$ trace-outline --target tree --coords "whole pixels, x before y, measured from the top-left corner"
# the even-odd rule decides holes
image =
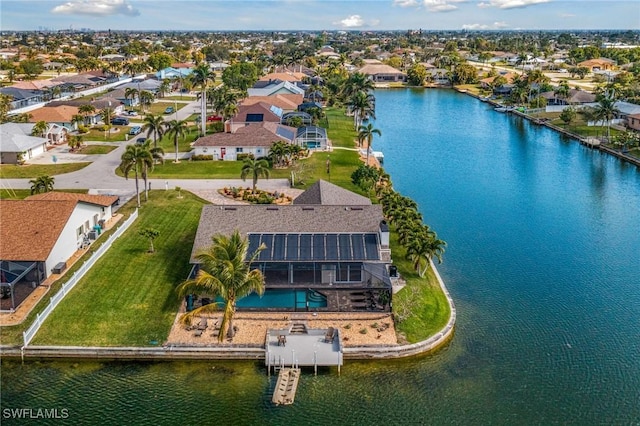
[[[253,183],[253,192],[256,193],[257,183],[259,177],[263,177],[268,179],[270,175],[269,166],[268,162],[264,159],[257,160],[252,158],[248,158],[244,160],[241,172],[241,179],[246,180],[246,176],[251,176]]]
[[[135,99],[140,93],[138,89],[131,87],[127,87],[129,88],[125,88],[124,97],[125,95],[125,100],[131,98],[131,105],[133,106],[135,103]]]
[[[159,53],[154,53],[150,54],[146,62],[147,66],[155,71],[159,71],[166,68],[170,67],[173,62],[173,58],[166,53],[161,52]]]
[[[79,106],[78,111],[79,113],[83,115],[85,119],[84,124],[88,124],[87,121],[88,116],[91,115],[95,114],[96,110],[96,109],[93,105],[89,104],[84,104]]]
[[[68,138],[68,145],[71,151],[74,151],[78,149],[82,146],[83,142],[83,136],[79,135],[70,135]]]
[[[374,133],[381,137],[381,130],[374,128],[372,123],[368,123],[367,125],[361,125],[358,130],[358,140],[367,140],[367,147],[366,164],[369,165],[369,153],[371,149]]]
[[[7,122],[8,113],[11,109],[11,107],[12,97],[9,96],[4,94],[0,94],[0,123],[4,123]]]
[[[137,207],[140,208],[139,180],[139,175],[144,167],[153,167],[153,159],[151,153],[140,144],[127,145],[125,152],[121,155],[121,163],[119,167],[127,180],[130,172],[133,170],[135,179],[137,203]]]
[[[460,64],[455,67],[453,74],[453,80],[454,84],[469,84],[477,82],[477,75],[478,73],[477,68],[469,64]]]
[[[166,124],[163,117],[160,115],[147,114],[144,118],[144,123],[142,127],[142,131],[146,131],[146,136],[149,138],[153,133],[154,148],[157,148],[157,140],[162,138],[165,130]]]
[[[559,117],[565,124],[567,128],[574,119],[575,119],[577,114],[575,109],[573,107],[569,107],[565,109],[564,108]]]
[[[38,121],[34,126],[31,133],[34,137],[35,136],[45,137],[47,131],[49,127],[48,123],[45,121]]]
[[[258,81],[259,71],[255,64],[248,62],[239,62],[231,65],[224,70],[222,74],[222,80],[226,87],[244,92]]]
[[[164,162],[164,150],[159,147],[151,147],[149,139],[142,146],[143,149],[148,150],[151,155],[152,159],[152,164],[150,168],[146,162],[143,164],[142,175],[144,181],[145,191],[145,201],[148,201],[148,193],[149,189],[148,182],[148,175],[149,171],[152,171],[155,164]]]
[[[44,69],[40,60],[34,59],[26,59],[21,61],[19,65],[19,70],[24,76],[24,80],[33,80],[42,73]]]
[[[155,98],[154,94],[150,91],[142,90],[139,94],[139,99],[144,111],[146,108],[144,107],[147,107],[151,105]]]
[[[43,175],[29,181],[31,185],[31,194],[37,194],[49,192],[53,191],[55,178],[47,175]]]
[[[427,71],[424,65],[418,63],[411,66],[407,72],[408,81],[410,85],[417,86],[423,86],[427,77]]]
[[[181,321],[190,325],[193,318],[205,313],[217,310],[219,303],[224,305],[224,312],[218,337],[219,342],[223,342],[225,335],[230,338],[234,336],[233,321],[237,301],[254,292],[260,295],[264,294],[264,275],[257,269],[251,269],[251,265],[265,247],[263,243],[253,254],[248,252],[248,239],[241,237],[239,231],[235,230],[231,236],[215,235],[212,239],[212,245],[199,251],[195,257],[199,265],[199,269],[195,278],[183,282],[177,289],[178,294],[181,299],[190,294],[200,294],[210,296],[212,302],[183,315]],[[218,297],[222,299],[222,303],[215,301]]]
[[[378,169],[374,167],[362,164],[352,173],[351,178],[352,183],[359,187],[363,190],[367,192],[371,190],[380,177],[380,173]]]
[[[441,264],[442,260],[442,256],[446,242],[437,238],[436,234],[432,231],[426,225],[422,225],[406,242],[407,258],[411,260],[414,268],[418,273],[421,278],[426,274],[431,260],[435,255]]]
[[[179,163],[179,150],[179,139],[184,137],[188,131],[188,126],[185,120],[172,120],[165,125],[167,129],[166,133],[169,137],[173,137],[173,141],[175,149],[175,163]]]
[[[194,68],[190,78],[194,86],[200,87],[201,105],[201,133],[204,137],[206,133],[206,119],[207,111],[206,94],[209,83],[215,79],[215,74],[210,69],[209,65],[206,63],[202,63]]]
[[[372,94],[363,90],[354,93],[347,101],[347,107],[354,117],[354,128],[357,129],[363,124],[361,123],[370,117],[375,119],[375,96]]]
[[[610,142],[610,124],[612,119],[620,112],[615,105],[615,100],[614,96],[610,95],[599,96],[598,103],[594,108],[594,113],[597,120],[605,122],[607,127],[607,141]]]
[[[148,239],[149,239],[150,245],[149,253],[154,253],[155,251],[153,243],[154,239],[158,237],[161,233],[157,230],[152,228],[145,228],[140,230],[139,231],[139,235]]]

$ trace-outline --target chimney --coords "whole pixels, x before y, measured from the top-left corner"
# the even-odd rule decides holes
[[[389,228],[387,222],[384,220],[380,221],[379,232],[380,243],[383,248],[388,248],[389,246]]]
[[[227,133],[232,133],[232,129],[231,122],[230,120],[226,120],[224,124],[224,131]]]

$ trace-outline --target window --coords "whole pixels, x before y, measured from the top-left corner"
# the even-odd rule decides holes
[[[77,237],[81,237],[83,235],[84,231],[84,230],[83,226],[78,227],[80,228],[77,228],[76,234],[77,232]]]
[[[248,115],[247,113],[246,120],[248,122],[260,122],[264,121],[264,115],[260,113],[252,113],[254,114],[249,113]]]
[[[241,153],[243,152],[243,148],[239,147],[236,148],[236,153]]]

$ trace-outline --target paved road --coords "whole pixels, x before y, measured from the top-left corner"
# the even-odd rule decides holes
[[[89,189],[93,192],[118,195],[126,199],[135,195],[135,179],[127,179],[117,176],[114,171],[119,166],[121,156],[127,145],[121,142],[116,149],[107,154],[92,157],[98,157],[90,165],[78,171],[59,175],[55,175],[55,189]],[[247,186],[252,184],[250,180],[245,181],[237,179],[150,179],[151,189],[173,189],[178,186],[186,190],[211,190],[220,189],[226,186]],[[289,183],[287,179],[272,179],[266,180],[262,179],[259,183],[261,189],[272,191],[277,190],[282,191],[289,188]],[[25,189],[30,189],[29,179],[0,179],[0,188]],[[85,156],[79,156],[78,161],[86,161]],[[50,153],[46,155],[54,155]]]

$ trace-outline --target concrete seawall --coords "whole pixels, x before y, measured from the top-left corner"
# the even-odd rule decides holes
[[[4,357],[17,357],[39,359],[93,359],[116,360],[258,360],[262,361],[266,358],[264,347],[260,345],[245,345],[241,346],[211,347],[201,346],[124,347],[92,347],[70,346],[28,346],[23,348],[15,347],[0,347],[0,354]],[[437,333],[424,341],[408,345],[366,346],[344,348],[344,358],[354,360],[396,358],[405,357],[427,353],[435,350],[449,341],[453,334],[456,317],[456,311],[454,303],[448,291],[433,262],[430,262],[440,286],[446,297],[450,306],[450,315],[446,325]]]

